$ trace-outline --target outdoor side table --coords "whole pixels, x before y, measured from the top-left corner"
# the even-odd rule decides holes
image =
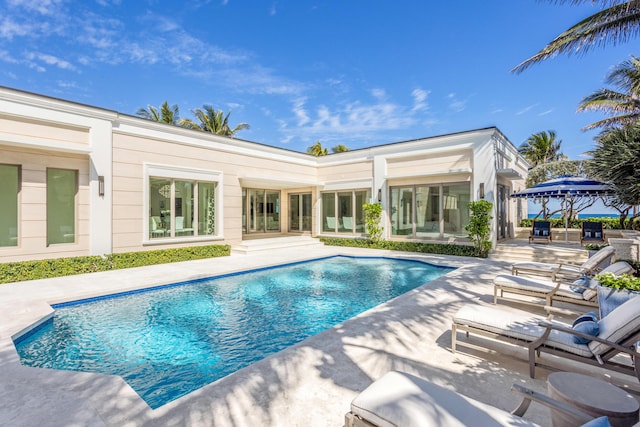
[[[631,426],[638,422],[640,406],[636,398],[623,390],[605,381],[581,374],[568,372],[554,372],[547,377],[548,393],[550,397],[575,407],[595,417],[608,416],[611,426]],[[566,427],[580,425],[580,422],[565,414],[552,410],[552,422],[554,427]]]

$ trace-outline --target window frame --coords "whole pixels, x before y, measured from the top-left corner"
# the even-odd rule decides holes
[[[361,205],[358,209],[357,202],[358,198],[357,193],[364,193],[364,199],[369,203],[371,202],[372,192],[370,188],[358,188],[356,189],[341,189],[321,191],[319,200],[321,204],[320,210],[320,234],[334,234],[354,236],[359,236],[365,234],[365,213]],[[333,195],[333,200],[334,226],[333,230],[328,228],[326,219],[324,201],[325,203],[325,195]],[[343,199],[348,192],[351,198],[349,206],[345,206],[347,212],[351,212],[352,224],[351,230],[345,229],[343,218],[346,216],[340,211],[345,210],[341,204],[341,196]],[[361,217],[357,219],[356,214],[361,210]]]
[[[8,242],[15,241],[15,244],[2,245],[0,240],[0,249],[12,249],[20,247],[21,239],[21,226],[20,228],[21,205],[20,201],[22,186],[22,166],[18,164],[10,164],[0,163],[0,167],[15,168],[17,181],[15,200],[15,224],[9,224]],[[11,229],[15,228],[15,236],[11,236]]]
[[[451,210],[446,208],[445,204],[452,201],[449,198],[450,194],[444,191],[444,187],[468,186],[468,196],[471,201],[471,183],[466,181],[425,183],[391,185],[388,190],[389,204],[387,208],[388,224],[391,238],[403,239],[404,238],[426,240],[460,239],[467,240],[469,237],[460,235],[451,236],[445,227],[448,216],[444,209]],[[417,220],[419,215],[418,210],[421,206],[422,201],[418,201],[416,195],[419,187],[438,188],[437,194],[429,195],[429,197],[437,197],[438,203],[437,236],[423,235],[418,234],[426,232],[423,230],[418,230]],[[394,190],[408,190],[411,189],[411,232],[407,234],[398,234],[397,229],[394,234],[394,201],[392,197]],[[461,202],[456,205],[456,211],[464,208]],[[434,206],[428,204],[434,212]],[[461,224],[463,230],[465,224]]]
[[[144,164],[144,177],[143,230],[143,245],[165,244],[173,242],[184,242],[222,240],[224,236],[222,188],[223,188],[223,175],[222,171],[216,171],[152,164]],[[215,184],[214,199],[215,208],[214,217],[214,224],[215,234],[199,235],[199,226],[193,226],[193,235],[176,235],[175,220],[175,181],[187,181],[193,184],[193,208],[194,221],[192,225],[198,225],[199,197],[198,193],[199,183]],[[150,202],[150,185],[153,178],[169,180],[171,188],[169,202],[169,208],[172,213],[170,223],[169,234],[161,237],[152,238],[150,234],[151,211]]]
[[[54,167],[47,167],[45,172],[46,190],[46,203],[45,207],[46,215],[45,213],[46,221],[46,246],[48,247],[54,245],[66,245],[77,244],[78,240],[78,204],[79,182],[79,170],[75,169],[60,168]],[[51,219],[49,210],[51,206],[51,203],[49,199],[51,186],[49,174],[53,170],[69,172],[72,172],[74,176],[73,201],[73,241],[65,242],[50,242],[51,237],[49,231]]]

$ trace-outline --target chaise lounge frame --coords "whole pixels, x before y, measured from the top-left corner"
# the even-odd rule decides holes
[[[455,410],[458,415],[470,410],[474,414],[484,415],[485,413],[497,424],[502,424],[499,419],[503,420],[508,425],[520,425],[535,426],[532,422],[518,418],[523,417],[533,401],[554,410],[570,416],[575,420],[582,423],[586,423],[592,420],[593,416],[565,403],[517,384],[512,385],[511,391],[520,396],[522,400],[516,408],[510,412],[488,405],[437,385],[428,380],[405,373],[396,371],[390,371],[373,383],[352,401],[351,411],[345,414],[345,427],[377,427],[372,418],[382,418],[386,425],[398,425],[401,421],[390,416],[377,413],[376,409],[380,406],[395,405],[403,411],[408,411],[403,404],[412,405],[420,405],[420,399],[423,395],[426,400],[441,410],[447,410],[447,400],[456,398]],[[364,396],[370,393],[374,395],[375,402],[366,402],[363,409],[361,402]],[[403,381],[401,386],[410,386],[406,395],[397,389],[399,380]],[[377,396],[380,389],[390,392],[382,396]],[[392,390],[396,395],[391,394]],[[441,403],[444,407],[440,408]]]
[[[456,353],[457,343],[457,330],[463,331],[468,339],[470,333],[473,333],[511,344],[525,347],[528,351],[528,360],[530,377],[535,379],[535,368],[540,367],[551,370],[557,369],[539,360],[543,352],[554,356],[608,369],[613,371],[635,376],[640,382],[640,369],[637,365],[640,354],[635,349],[635,345],[640,339],[640,327],[628,336],[617,343],[575,330],[570,327],[551,321],[554,316],[550,315],[547,319],[538,321],[538,326],[545,328],[541,336],[532,342],[465,324],[453,321],[451,330],[452,352]],[[553,329],[562,332],[581,337],[607,345],[609,349],[597,357],[585,357],[551,346],[546,343]],[[631,357],[631,365],[623,363],[618,360],[612,360],[618,354],[625,354]],[[466,346],[473,348],[486,348],[466,342]]]
[[[585,275],[592,275],[598,272],[603,264],[612,259],[615,255],[615,249],[611,245],[597,251],[597,252],[581,265],[577,266],[560,263],[556,264],[537,262],[517,262],[512,265],[512,275],[528,275],[543,276],[548,278],[553,281],[568,280],[573,280]]]
[[[537,306],[553,307],[553,302],[560,302],[595,308],[599,307],[596,290],[592,287],[572,282],[571,283],[560,280],[556,282],[545,281],[510,275],[502,274],[494,277],[494,304],[501,300],[516,303]],[[634,268],[625,261],[617,261],[604,269],[599,273],[610,273],[616,276],[633,273]],[[535,298],[534,301],[506,296],[504,293]],[[543,304],[538,303],[542,298]],[[577,293],[576,289],[583,289]]]

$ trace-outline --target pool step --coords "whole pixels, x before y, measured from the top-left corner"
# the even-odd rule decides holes
[[[265,238],[252,240],[243,240],[241,244],[232,247],[232,253],[239,254],[246,254],[277,249],[294,248],[305,248],[323,246],[325,245],[319,239],[308,236],[288,236],[284,237]]]

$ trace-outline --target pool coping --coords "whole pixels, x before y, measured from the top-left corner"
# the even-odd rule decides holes
[[[509,267],[503,263],[472,258],[326,246],[303,251],[275,250],[266,255],[233,255],[229,257],[26,282],[0,286],[0,367],[3,380],[0,386],[0,419],[9,421],[14,425],[63,425],[265,425],[297,425],[340,426],[351,400],[373,380],[391,369],[400,369],[430,378],[485,402],[509,409],[518,399],[509,392],[512,381],[522,383],[544,392],[544,379],[529,380],[524,363],[520,372],[514,362],[504,361],[504,367],[495,367],[495,359],[482,360],[460,353],[452,354],[447,347],[450,343],[450,316],[463,302],[488,300],[491,278]],[[23,333],[34,323],[52,315],[51,304],[118,291],[137,290],[183,280],[195,280],[224,273],[229,273],[334,255],[359,256],[380,256],[421,260],[436,265],[458,267],[455,271],[320,333],[152,411],[121,377],[24,367],[20,363],[11,338]],[[527,418],[543,424],[549,419],[546,410],[532,410]],[[493,389],[489,396],[482,386],[470,384],[469,372]],[[490,377],[495,372],[501,372],[500,378]]]

